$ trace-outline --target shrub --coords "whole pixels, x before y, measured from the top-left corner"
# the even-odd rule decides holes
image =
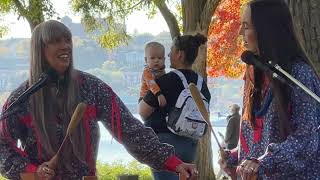
[[[152,180],[152,177],[150,169],[146,166],[136,161],[133,161],[129,163],[125,163],[120,161],[116,162],[110,163],[105,163],[97,162],[97,169],[99,180],[117,180],[119,175],[137,175],[139,176],[139,180]],[[6,179],[0,176],[0,180],[6,180]]]
[[[152,177],[150,169],[146,166],[136,161],[133,161],[127,164],[123,162],[119,161],[121,162],[114,162],[110,164],[108,163],[103,163],[99,162],[97,163],[97,167],[98,175],[100,180],[117,180],[118,175],[139,175],[139,180],[152,180]]]

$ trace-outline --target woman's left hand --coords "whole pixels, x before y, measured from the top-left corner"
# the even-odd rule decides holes
[[[55,173],[56,172],[52,169],[48,167],[48,162],[45,162],[43,163],[39,166],[38,167],[36,173],[36,174],[38,178],[36,179],[45,180],[50,180],[54,179]]]
[[[238,171],[242,179],[243,180],[252,180],[252,179],[257,173],[260,166],[259,162],[258,162],[251,160],[244,160],[238,168]]]
[[[185,163],[181,163],[181,164],[177,166],[176,171],[176,172],[189,179],[192,179],[198,176],[198,172],[197,169],[196,169],[194,164]]]

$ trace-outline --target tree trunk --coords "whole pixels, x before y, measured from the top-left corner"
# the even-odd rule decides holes
[[[208,30],[214,11],[222,0],[181,0],[182,13],[183,27],[183,34],[193,34],[200,33],[207,37]],[[199,141],[195,163],[199,172],[198,180],[215,180],[214,170],[213,169],[212,156],[211,135],[210,131],[207,131],[206,135]],[[172,13],[168,9],[163,0],[159,1],[159,0],[152,1],[156,4],[167,23],[170,29],[171,37],[178,35],[180,31],[177,25],[176,19],[172,18]],[[206,68],[207,46],[204,45],[199,48],[198,56],[193,66],[193,69],[204,77],[205,81],[207,77]]]
[[[200,22],[201,14],[204,6],[206,2],[206,0],[196,0],[198,1],[190,0],[184,0],[182,4],[183,26],[183,33],[186,34],[194,33],[200,30],[200,26],[199,28]]]
[[[211,142],[211,133],[209,129],[208,129],[204,137],[201,138],[198,145],[197,150],[197,155],[195,160],[195,164],[196,164],[199,171],[199,179],[202,180],[215,180],[215,176],[213,166],[212,156],[213,157]],[[206,70],[207,45],[203,45],[199,47],[199,49],[198,56],[192,68],[206,79],[207,75]],[[217,153],[214,155],[218,155]]]
[[[220,1],[221,0],[196,0],[198,1],[190,0],[182,1],[183,31],[184,34],[193,34],[200,33],[207,36],[211,18],[213,13]],[[198,145],[196,158],[195,163],[199,171],[199,175],[198,179],[203,180],[215,180],[212,157],[213,157],[212,151],[211,140],[211,132],[208,130],[204,137],[201,138]],[[208,46],[204,45],[199,48],[198,56],[193,66],[194,70],[204,77],[205,81],[207,78],[206,67],[207,47]]]
[[[206,62],[207,52],[207,45],[203,45],[199,47],[198,55],[192,68],[202,76],[206,79],[205,80],[207,79],[206,64],[207,60]]]
[[[40,23],[42,22],[35,22],[31,20],[28,18],[26,18],[29,24],[31,32],[32,33],[35,27]]]
[[[293,17],[294,22],[297,32],[302,44],[306,51],[308,56],[313,64],[319,76],[320,76],[320,0],[287,0],[289,7]]]

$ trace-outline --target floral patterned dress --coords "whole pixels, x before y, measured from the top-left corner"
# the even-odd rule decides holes
[[[261,164],[259,171],[259,179],[289,180],[294,179],[294,180],[309,179],[311,180],[320,179],[320,104],[301,89],[296,86],[293,86],[290,105],[291,109],[290,116],[290,121],[293,131],[282,143],[279,133],[279,129],[277,111],[272,93],[270,89],[267,91],[264,105],[266,105],[266,111],[261,114],[261,116],[256,118],[257,127],[252,129],[248,121],[241,121],[240,142],[240,153],[237,148],[231,151],[227,158],[227,163],[228,167],[236,167],[242,160],[250,158],[257,158]],[[309,65],[300,62],[293,65],[292,75],[299,81],[320,97],[320,80]]]
[[[74,179],[81,179],[83,176],[96,174],[96,164],[100,135],[98,121],[102,123],[119,142],[123,143],[129,153],[142,162],[147,164],[156,169],[165,169],[174,170],[179,160],[175,158],[173,147],[167,144],[161,144],[155,134],[151,129],[146,127],[132,115],[119,98],[112,90],[109,86],[99,79],[89,74],[80,71],[76,71],[80,89],[80,101],[84,102],[88,105],[82,120],[82,124],[85,129],[86,155],[86,164],[73,157],[67,157],[72,159],[72,171],[64,170],[56,173],[63,175],[62,177],[69,180]],[[0,171],[3,176],[10,179],[20,179],[19,176],[21,172],[35,172],[37,166],[50,159],[42,159],[42,147],[37,130],[33,125],[30,113],[29,103],[25,102],[17,107],[17,111],[8,117],[0,120]],[[28,88],[27,83],[23,83],[19,88],[14,91],[8,99],[4,109],[24,91]],[[56,123],[56,138],[62,141],[63,136],[61,124]],[[17,146],[18,138],[21,142],[21,146]]]

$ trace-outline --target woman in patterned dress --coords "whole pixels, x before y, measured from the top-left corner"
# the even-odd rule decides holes
[[[100,135],[98,121],[102,123],[118,141],[124,145],[129,152],[140,161],[147,164],[156,169],[164,169],[175,172],[194,176],[197,172],[193,165],[184,163],[175,156],[173,147],[167,144],[161,144],[153,131],[145,126],[131,114],[119,98],[106,83],[89,74],[73,69],[72,44],[72,36],[70,30],[63,24],[57,21],[49,20],[38,25],[34,30],[31,37],[30,72],[30,78],[12,92],[3,109],[3,114],[8,114],[7,108],[19,95],[27,89],[30,84],[34,84],[39,78],[41,73],[54,69],[59,77],[50,81],[41,89],[24,102],[15,106],[9,116],[0,120],[0,171],[3,176],[10,179],[20,179],[20,173],[27,172],[34,172],[42,179],[80,179],[84,176],[96,175],[96,164]],[[59,163],[57,169],[50,168],[47,163],[57,151],[65,135],[72,113],[79,102],[85,102],[87,106],[83,117],[71,138],[68,148],[63,148],[62,155],[63,162]],[[21,141],[21,145],[17,147],[17,140]]]
[[[292,88],[276,79],[271,78],[270,73],[254,68],[252,73],[249,67],[245,77],[244,109],[241,123],[240,138],[240,147],[227,153],[225,170],[234,176],[236,166],[238,166],[237,173],[245,180],[250,179],[252,175],[257,174],[259,179],[274,179],[278,180],[297,179],[320,179],[320,136],[319,128],[320,122],[320,104],[301,89],[294,85]],[[240,35],[242,35],[246,49],[254,53],[259,61],[267,62],[271,60],[273,64],[277,64],[315,93],[320,97],[320,80],[309,60],[305,54],[294,32],[291,14],[285,2],[281,0],[252,0],[246,7],[243,14]]]

